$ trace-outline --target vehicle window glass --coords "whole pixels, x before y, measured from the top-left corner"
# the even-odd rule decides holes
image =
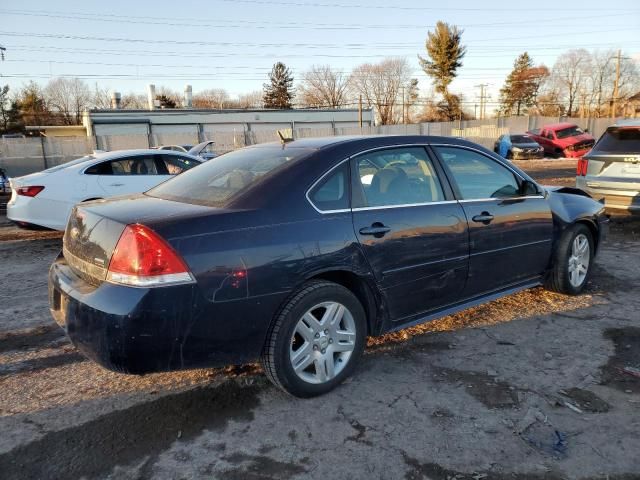
[[[640,127],[612,127],[607,130],[598,141],[592,151],[608,152],[612,153],[637,154],[640,152]]]
[[[511,134],[510,139],[512,143],[532,143],[533,139],[530,137],[526,135],[512,135]]]
[[[57,171],[92,160],[96,160],[96,157],[92,155],[88,155],[62,164],[51,167],[43,171],[50,173]]]
[[[276,174],[280,169],[286,168],[287,164],[309,155],[315,150],[305,148],[293,147],[284,147],[280,145],[265,145],[233,151],[217,157],[215,161],[202,163],[197,169],[192,169],[167,181],[145,193],[151,196],[189,203],[218,207],[223,206],[233,197],[247,191],[268,176]]]
[[[137,156],[110,161],[113,175],[156,175],[158,174],[153,156]]]
[[[518,182],[513,172],[497,162],[479,153],[467,149],[452,147],[435,147],[438,153],[454,178],[463,199],[509,198],[520,195]]]
[[[334,170],[317,185],[314,188],[310,193],[309,197],[313,204],[320,210],[327,211],[332,210],[349,209],[348,180],[348,163],[346,162]]]
[[[553,140],[554,138],[553,132],[549,130],[546,134],[546,138]]]
[[[162,155],[161,160],[163,163],[167,174],[172,175],[176,175],[190,169],[199,164],[200,163],[192,159],[187,158],[174,155]]]
[[[362,189],[364,205],[369,207],[427,203],[444,200],[443,190],[434,168],[423,147],[410,147],[376,151],[357,157],[355,166],[357,177],[355,181],[356,186]]]
[[[556,138],[561,139],[573,136],[577,136],[585,133],[580,127],[576,126],[572,126],[567,128],[559,130],[556,131]]]
[[[92,175],[112,175],[111,162],[105,161],[94,165],[85,170],[85,174]]]

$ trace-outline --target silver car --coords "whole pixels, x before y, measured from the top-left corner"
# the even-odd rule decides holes
[[[576,186],[592,195],[596,199],[604,199],[606,208],[613,211],[618,210],[623,210],[631,212],[640,212],[640,119],[620,121],[611,125],[599,139],[591,150],[578,161],[576,182]]]

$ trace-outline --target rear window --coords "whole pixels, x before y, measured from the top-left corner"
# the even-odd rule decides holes
[[[555,132],[558,139],[569,138],[567,137],[577,136],[585,133],[580,127],[576,126],[572,126],[564,129],[558,130]]]
[[[266,177],[274,174],[287,164],[311,153],[312,149],[284,147],[280,145],[269,146],[237,150],[218,157],[171,179],[145,193],[150,196],[171,200],[208,206],[222,207],[233,197],[246,191]]]
[[[44,172],[49,172],[49,173],[57,171],[76,165],[92,160],[96,160],[94,159],[97,158],[91,155],[89,155],[58,165],[44,170]]]
[[[594,147],[592,151],[598,151],[616,153],[625,153],[636,154],[640,153],[640,127],[615,127],[607,129]]]

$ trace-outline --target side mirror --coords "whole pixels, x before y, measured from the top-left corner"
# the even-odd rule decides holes
[[[540,192],[536,184],[529,180],[524,179],[526,180],[523,180],[520,186],[520,192],[522,196],[534,195],[538,195]]]

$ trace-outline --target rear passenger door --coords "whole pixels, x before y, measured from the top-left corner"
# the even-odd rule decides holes
[[[351,159],[352,177],[352,211],[355,233],[384,296],[391,319],[396,322],[410,321],[413,316],[432,310],[456,300],[463,290],[467,274],[469,250],[467,224],[462,207],[455,201],[439,167],[430,158],[422,145],[381,149],[360,154]]]
[[[170,177],[158,171],[155,155],[137,155],[113,160],[103,163],[99,168],[97,165],[96,174],[98,174],[98,182],[103,190],[107,193],[107,196],[113,196],[144,192],[166,179]],[[88,169],[86,173],[92,173]]]
[[[456,195],[464,209],[469,224],[470,244],[469,274],[464,296],[469,297],[498,290],[539,277],[545,270],[550,259],[552,242],[553,224],[550,208],[546,199],[539,191],[522,191],[524,185],[521,178],[511,169],[489,156],[476,150],[458,146],[437,146],[433,145],[452,182]]]

